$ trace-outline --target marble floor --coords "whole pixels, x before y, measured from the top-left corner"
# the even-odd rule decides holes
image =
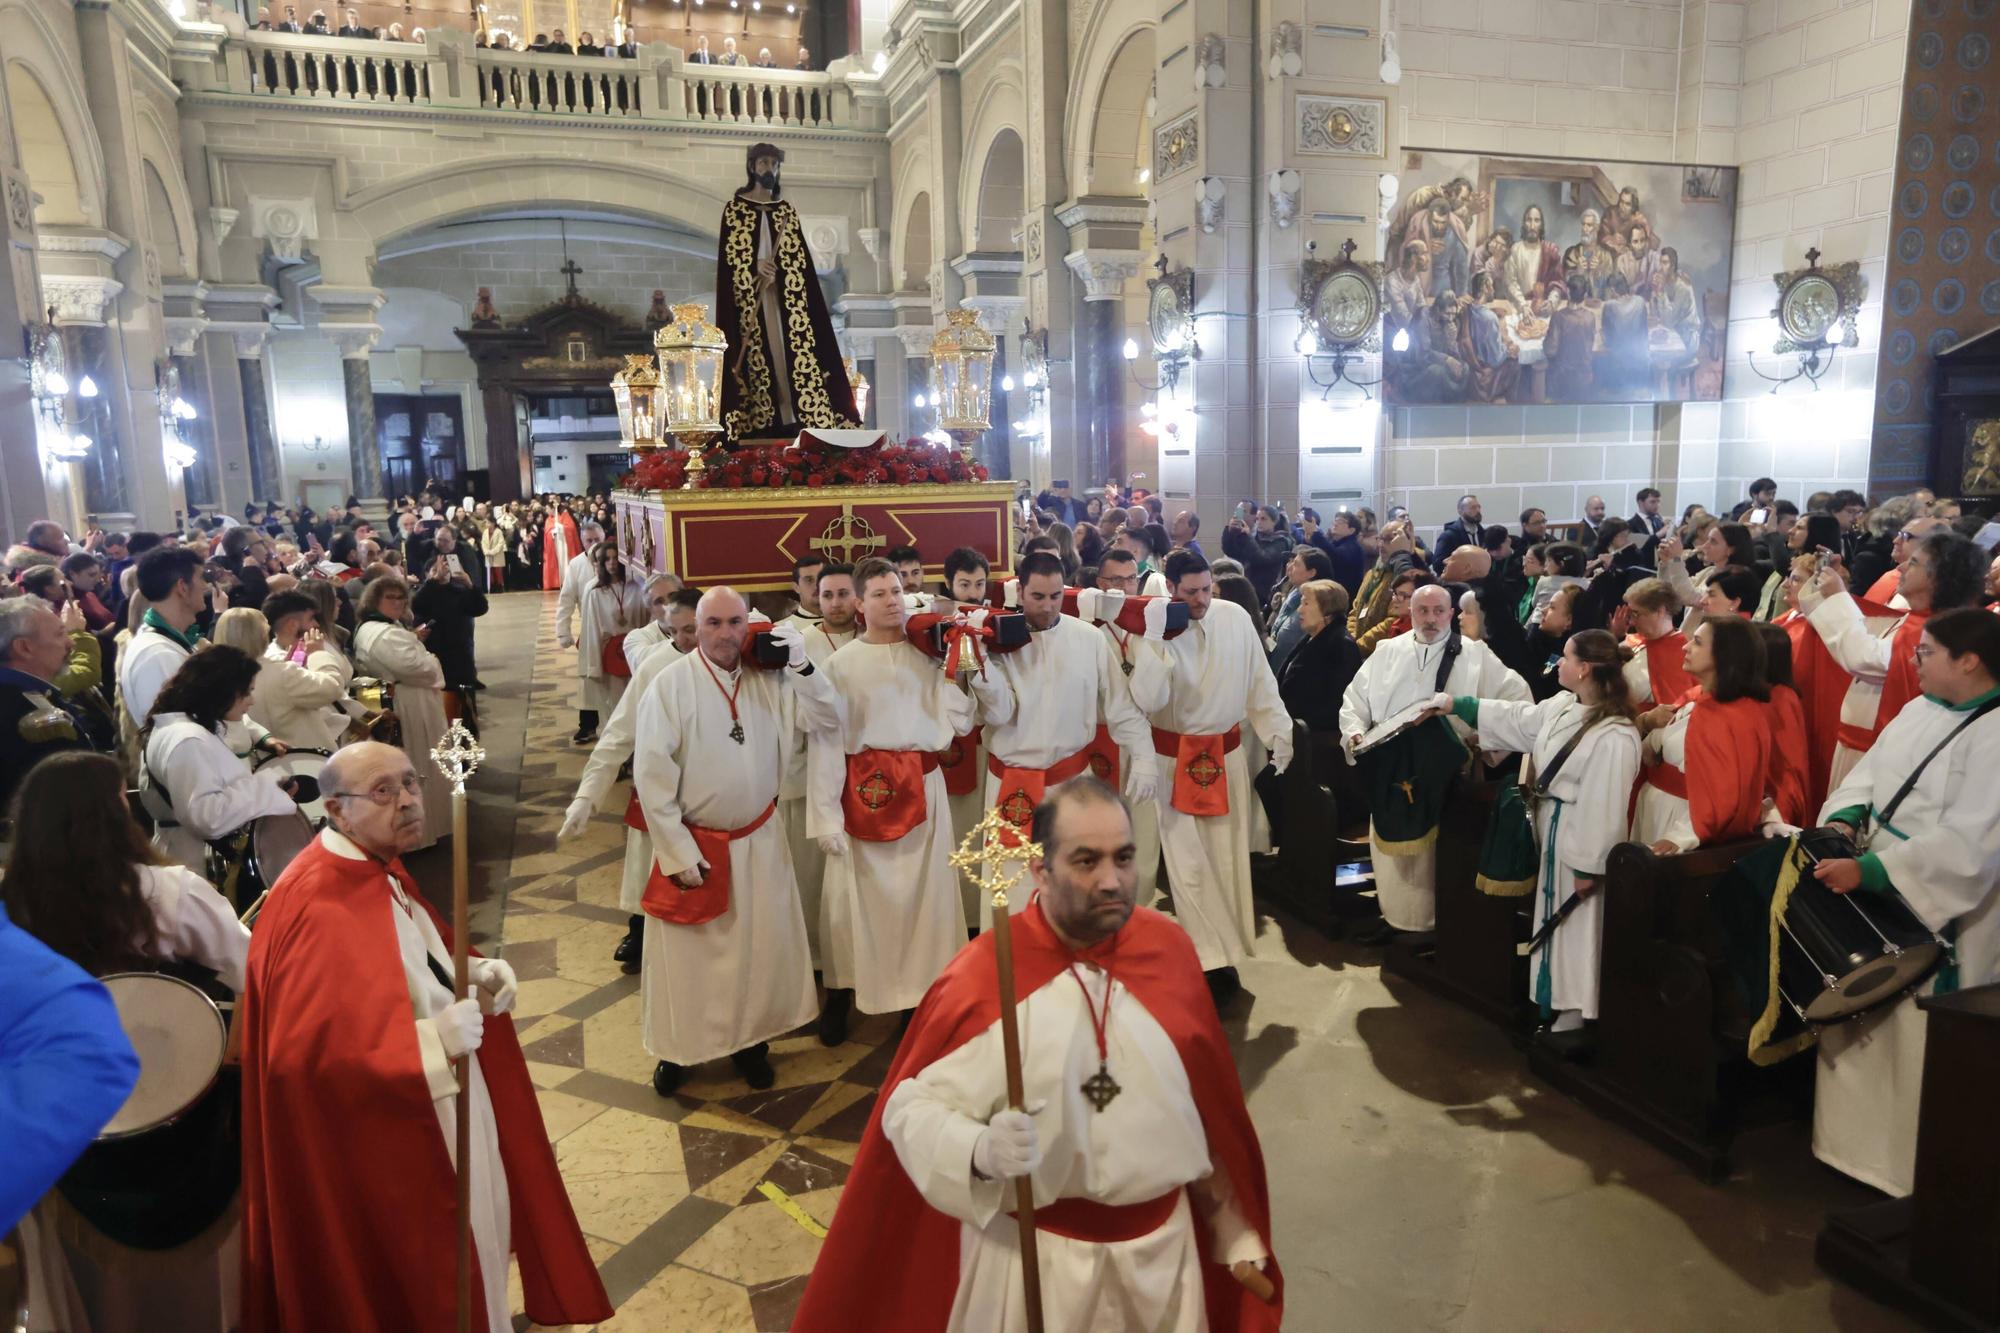
[[[1738,1176],[1716,1188],[1530,1077],[1506,1035],[1480,1019],[1382,973],[1379,952],[1329,940],[1282,915],[1270,916],[1226,1018],[1271,1173],[1277,1246],[1289,1278],[1289,1328],[1308,1330],[1897,1330],[1913,1326],[1816,1270],[1811,1249],[1824,1211],[1873,1197],[1812,1161],[1802,1125],[1765,1130],[1740,1143]],[[479,632],[487,766],[471,783],[475,938],[513,962],[522,980],[519,1024],[549,1135],[617,1313],[602,1329],[718,1333],[787,1329],[893,1049],[894,1019],[869,1019],[833,1051],[803,1032],[772,1044],[778,1086],[755,1094],[721,1061],[663,1100],[649,1086],[653,1061],[640,1046],[637,986],[609,957],[626,921],[616,905],[624,826],[600,815],[581,841],[556,847],[555,834],[585,758],[573,746],[573,655],[555,647],[551,594],[499,596]],[[448,893],[449,861],[438,851],[412,867],[433,896]]]

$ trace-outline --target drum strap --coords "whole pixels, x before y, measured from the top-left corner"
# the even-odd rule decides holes
[[[1913,789],[1923,772],[1935,758],[1973,724],[2000,706],[2000,695],[1979,706],[1930,751],[1905,780],[1887,805],[1876,813],[1876,822],[1884,827],[1890,823],[1900,805]]]

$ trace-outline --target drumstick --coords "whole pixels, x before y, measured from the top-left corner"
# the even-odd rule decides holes
[[[1582,895],[1572,892],[1559,909],[1548,918],[1529,941],[1517,946],[1517,955],[1524,957],[1530,956],[1545,944],[1566,919],[1579,905],[1582,900]]]

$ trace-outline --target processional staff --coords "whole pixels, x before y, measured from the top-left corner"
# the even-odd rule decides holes
[[[454,999],[469,998],[469,883],[466,781],[484,761],[485,752],[461,721],[454,721],[430,753],[433,763],[452,784],[453,895],[452,907]],[[469,1056],[461,1056],[453,1062],[459,1092],[456,1101],[457,1273],[458,1333],[470,1333],[472,1254],[469,1202],[470,1107]]]

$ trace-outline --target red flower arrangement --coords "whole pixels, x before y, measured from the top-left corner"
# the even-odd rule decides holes
[[[696,489],[757,489],[799,486],[814,488],[849,486],[968,483],[988,481],[988,468],[967,462],[951,447],[922,439],[912,439],[900,444],[883,444],[853,451],[795,444],[709,450],[706,471],[694,480]],[[619,485],[627,489],[678,490],[687,482],[688,452],[681,449],[661,449],[643,452],[634,468],[621,476]]]

